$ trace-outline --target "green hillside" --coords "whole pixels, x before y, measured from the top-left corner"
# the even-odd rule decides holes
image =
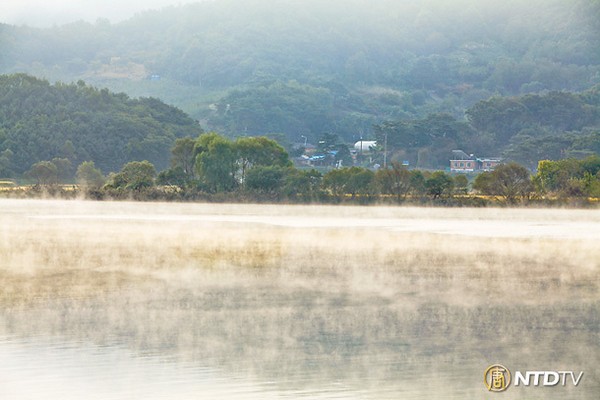
[[[100,90],[87,85],[81,81],[76,84],[54,84],[23,74],[0,76],[0,177],[19,175],[28,170],[32,164],[42,160],[66,159],[73,168],[83,161],[93,161],[103,172],[118,171],[124,163],[134,160],[148,160],[162,170],[168,166],[170,154],[169,150],[177,137],[196,136],[202,132],[198,123],[179,110],[153,98],[132,99],[122,93],[116,94],[104,89]]]
[[[244,134],[285,133],[291,141],[299,141],[302,134],[314,142],[325,132],[335,133],[348,141],[373,134],[372,125],[383,121],[426,117],[428,113],[444,112],[463,119],[465,109],[492,96],[512,96],[556,90],[581,91],[600,83],[600,6],[596,0],[506,0],[458,1],[336,0],[324,1],[221,0],[144,13],[126,22],[113,25],[101,20],[95,24],[77,23],[50,29],[0,26],[1,47],[0,72],[26,72],[52,80],[70,82],[78,79],[135,96],[155,96],[178,106],[211,128],[233,136]]]
[[[385,142],[392,158],[410,161],[412,165],[425,168],[446,168],[453,149],[462,149],[480,156],[501,156],[508,160],[520,163],[534,170],[539,160],[556,160],[564,158],[581,158],[600,153],[600,85],[580,93],[560,92],[556,91],[541,95],[533,94],[510,97],[494,97],[479,102],[466,110],[466,121],[447,114],[431,114],[424,118],[393,120],[375,126],[375,135],[380,144]]]
[[[52,81],[83,82],[134,97],[157,98],[180,108],[207,128],[231,137],[276,134],[290,143],[318,143],[326,135],[338,136],[345,143],[388,136],[396,158],[424,167],[435,168],[447,165],[448,154],[453,147],[480,154],[504,156],[534,167],[539,158],[583,157],[597,152],[598,112],[597,86],[600,82],[600,2],[589,0],[484,0],[480,1],[314,0],[219,0],[142,13],[118,25],[100,20],[93,25],[82,22],[46,29],[0,25],[0,73],[26,73]],[[58,118],[52,94],[21,101],[37,103],[23,110],[48,109],[46,117],[20,118],[8,113],[4,122],[4,149],[11,148],[15,172],[25,171],[29,162],[59,154],[61,143],[71,139],[79,160],[93,155],[104,171],[117,169],[124,160],[149,158],[159,169],[167,165],[168,144],[191,124],[181,113],[173,127],[136,115],[132,121],[118,112],[87,107],[89,126],[104,127],[105,144],[76,139],[88,134],[79,113],[50,124],[45,118]],[[127,108],[159,107],[155,100],[132,100],[108,93],[111,102]],[[63,89],[87,97],[102,97],[103,91],[69,85],[56,85],[48,93]],[[408,132],[418,140],[394,138],[395,132]],[[89,103],[74,96],[77,108]],[[14,105],[4,92],[4,101]]]

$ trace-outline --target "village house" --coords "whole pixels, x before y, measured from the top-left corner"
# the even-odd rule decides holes
[[[461,150],[452,150],[453,156],[450,162],[450,172],[465,172],[488,171],[492,170],[502,162],[500,158],[486,157],[476,157],[472,154],[468,154]]]

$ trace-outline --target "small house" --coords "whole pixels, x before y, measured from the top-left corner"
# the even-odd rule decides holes
[[[479,163],[479,168],[477,169],[484,171],[490,171],[496,168],[502,162],[500,158],[480,158],[482,159],[477,159],[478,165]]]
[[[450,170],[453,172],[474,172],[476,169],[476,161],[474,160],[450,160]]]
[[[476,157],[472,154],[468,154],[461,150],[452,150],[453,156],[450,162],[450,172],[466,172],[487,171],[491,171],[503,162],[500,158],[484,157]]]

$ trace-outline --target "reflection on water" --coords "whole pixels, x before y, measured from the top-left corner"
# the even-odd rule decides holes
[[[224,376],[212,369],[201,364],[174,362],[165,357],[133,354],[130,350],[116,344],[108,346],[100,346],[82,342],[66,342],[58,338],[37,337],[32,340],[4,338],[0,347],[0,354],[3,364],[0,368],[2,375],[0,395],[4,399],[32,399],[47,398],[48,393],[52,398],[71,399],[163,399],[178,398],[210,399],[221,398],[274,398],[273,382],[255,382],[244,377],[231,374]]]
[[[531,210],[456,210],[396,208],[248,206],[2,201],[0,237],[0,399],[173,399],[267,399],[271,398],[372,399],[490,398],[483,385],[483,370],[496,362],[518,370],[585,370],[580,387],[512,388],[500,396],[509,399],[596,399],[600,389],[597,365],[600,360],[599,234],[600,218],[597,211]]]

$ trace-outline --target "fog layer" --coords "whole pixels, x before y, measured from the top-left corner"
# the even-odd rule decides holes
[[[599,391],[600,381],[594,366],[599,357],[597,316],[599,308],[600,216],[596,211],[570,210],[450,209],[147,204],[46,201],[1,201],[0,232],[0,337],[11,337],[0,341],[0,350],[13,357],[22,342],[43,343],[50,338],[67,347],[109,355],[123,347],[141,362],[180,365],[192,365],[210,369],[229,382],[243,377],[263,386],[240,388],[241,398],[295,397],[311,392],[314,398],[388,398],[403,393],[404,398],[440,397],[453,398],[486,398],[480,375],[488,365],[500,361],[520,370],[540,368],[585,370],[585,380],[579,388],[544,392],[544,398],[584,399]],[[125,388],[146,383],[138,376],[123,384]],[[511,398],[529,398],[530,392],[514,390]],[[196,378],[181,374],[183,387]],[[118,387],[104,398],[118,398]],[[443,388],[429,385],[434,376]],[[114,368],[130,365],[116,356],[120,362]],[[152,380],[167,379],[160,374]]]

